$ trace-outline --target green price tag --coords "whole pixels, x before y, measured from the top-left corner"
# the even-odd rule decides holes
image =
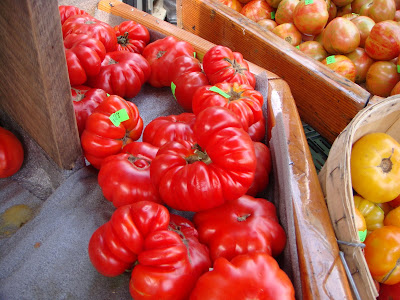
[[[334,55],[330,55],[332,56],[328,56],[326,59],[326,62],[327,64],[331,64],[336,62],[335,57]]]
[[[275,13],[273,10],[271,13],[271,19],[274,20],[275,18]]]
[[[305,5],[313,4],[313,0],[305,0]]]
[[[109,96],[111,95],[107,93],[106,94],[108,98]]]
[[[299,45],[297,45],[296,48],[299,49],[300,49]]]
[[[125,108],[124,108],[120,110],[115,112],[116,113],[111,114],[109,118],[112,123],[116,126],[118,127],[119,126],[121,122],[128,120],[129,120],[129,116]]]
[[[216,86],[212,86],[210,89],[210,91],[216,92],[217,93],[226,98],[230,98],[230,95],[226,93],[217,87]]]
[[[397,72],[400,73],[400,65],[397,65]]]
[[[171,87],[172,93],[175,99],[176,99],[175,94],[176,86],[172,81],[171,83]]]
[[[367,234],[367,229],[363,230],[365,231],[358,231],[358,234],[361,242],[364,242],[366,238]]]
[[[195,59],[196,57],[196,52],[193,52],[193,55]]]

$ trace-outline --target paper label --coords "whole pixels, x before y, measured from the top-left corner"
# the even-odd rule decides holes
[[[274,20],[275,18],[275,12],[271,12],[271,19]]]
[[[305,0],[305,5],[313,4],[313,0]]]
[[[111,114],[109,118],[112,123],[116,126],[118,127],[119,126],[121,122],[128,120],[129,120],[129,116],[125,108],[124,108],[120,110],[115,112],[116,113]]]
[[[397,65],[397,72],[400,73],[400,65]]]
[[[330,55],[332,56],[328,56],[326,59],[326,62],[327,64],[331,64],[336,62],[335,57],[334,55]]]
[[[217,87],[216,86],[212,86],[210,89],[210,91],[216,92],[217,93],[224,97],[229,99],[230,97],[230,95],[226,93]]]
[[[358,231],[358,234],[361,242],[364,242],[366,238],[367,234],[367,229],[363,230],[365,231]]]
[[[172,81],[171,84],[171,90],[174,97],[176,100],[175,94],[176,86]]]

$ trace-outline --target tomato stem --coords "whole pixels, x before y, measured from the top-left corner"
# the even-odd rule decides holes
[[[137,169],[147,169],[150,167],[151,161],[143,157],[139,156],[130,155],[128,158],[128,161]],[[137,163],[138,162],[140,163]]]
[[[380,167],[384,173],[390,173],[391,169],[392,171],[393,164],[391,160],[391,158],[394,152],[394,150],[392,147],[392,153],[389,158],[384,158],[381,160],[381,164],[377,167]]]
[[[76,88],[71,87],[71,89],[75,91],[77,95],[75,96],[77,97],[73,97],[73,101],[76,102],[78,102],[84,99],[85,97],[85,93],[82,93],[82,91]]]
[[[246,221],[247,219],[248,218],[252,215],[250,214],[245,214],[247,215],[239,216],[237,219],[237,221],[240,222]]]
[[[229,62],[232,66],[232,67],[235,71],[235,75],[237,73],[242,74],[246,71],[248,71],[249,70],[245,67],[244,67],[240,64],[234,59],[232,60],[228,58],[224,58],[225,61]]]
[[[212,163],[212,161],[211,159],[206,152],[207,151],[202,150],[198,144],[197,144],[192,147],[196,150],[194,150],[194,154],[187,157],[186,158],[187,163],[191,164],[197,161],[201,161],[206,164],[208,165]]]
[[[129,43],[128,42],[129,39],[128,38],[129,32],[125,32],[125,34],[123,35],[118,36],[117,38],[118,44],[122,44],[120,45],[125,46]]]

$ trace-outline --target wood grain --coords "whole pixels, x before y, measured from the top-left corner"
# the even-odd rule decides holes
[[[344,78],[320,63],[306,56],[299,50],[249,19],[216,0],[177,0],[177,19],[182,28],[214,43],[229,47],[235,51],[241,52],[245,59],[278,75],[290,85],[301,119],[310,125],[331,143],[356,114],[360,110],[367,104],[371,94],[356,84]]]
[[[0,53],[0,81],[0,108],[15,120],[43,149],[58,166],[65,169],[71,169],[81,154],[81,148],[74,113],[65,58],[57,1],[9,0],[2,0],[0,4],[0,30],[1,34]]]

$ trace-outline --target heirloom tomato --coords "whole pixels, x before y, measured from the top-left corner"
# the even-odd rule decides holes
[[[195,140],[193,132],[193,128],[195,120],[195,115],[192,113],[182,113],[178,115],[161,116],[154,119],[144,128],[142,140],[155,146],[160,147],[168,142],[173,141],[179,141],[181,140],[188,141],[194,144]]]
[[[101,67],[101,63],[106,55],[106,51],[103,44],[99,40],[92,38],[85,34],[69,34],[64,40],[65,53],[70,83],[72,86],[84,84],[87,80],[88,76],[94,76],[98,74]]]
[[[88,247],[89,257],[93,265],[98,272],[105,276],[112,277],[117,276],[133,266],[139,255],[146,247],[146,239],[153,231],[163,231],[168,229],[170,217],[169,213],[166,207],[154,202],[141,201],[128,205],[122,206],[116,209],[108,222],[99,227],[93,234],[90,239]]]
[[[76,15],[88,15],[88,13],[83,10],[80,9],[80,8],[70,5],[61,5],[58,7],[60,16],[61,24],[62,24],[70,17]]]
[[[257,24],[266,29],[271,31],[274,28],[278,25],[274,20],[270,19],[263,19],[259,21],[258,20]]]
[[[352,4],[351,2],[352,11],[353,13],[358,14],[360,13],[361,8],[363,5],[368,3],[372,1],[370,0],[353,0]]]
[[[197,88],[204,86],[209,84],[209,80],[203,71],[200,61],[196,58],[192,56],[178,56],[174,61],[174,62],[168,71],[169,80],[171,83],[171,89],[176,100],[183,108],[187,112],[192,112],[192,101],[193,95]]]
[[[372,19],[366,16],[358,16],[350,20],[354,23],[358,29],[360,33],[360,40],[359,47],[360,47],[364,48],[366,40],[375,24],[377,24]]]
[[[298,49],[301,51],[306,55],[316,60],[321,61],[327,57],[328,55],[327,51],[325,49],[322,44],[316,41],[307,41],[300,44]]]
[[[144,26],[132,20],[127,20],[114,27],[115,32],[117,37],[117,42],[118,42],[116,50],[121,51],[127,51],[141,54],[146,46],[150,40],[150,35],[148,29]]]
[[[314,0],[310,3],[305,1],[306,0],[301,0],[295,8],[293,12],[293,21],[295,25],[302,33],[312,35],[316,35],[322,32],[328,21],[329,15],[326,2],[323,0]]]
[[[63,38],[72,33],[79,34],[86,34],[90,36],[99,40],[102,42],[107,52],[114,51],[117,45],[117,38],[114,29],[110,25],[95,18],[89,15],[75,15],[70,17],[66,20],[62,26]]]
[[[279,266],[276,260],[271,256],[265,253],[259,252],[249,254],[245,254],[237,256],[230,261],[222,257],[218,258],[214,263],[212,270],[202,275],[198,280],[190,296],[190,300],[216,300],[225,299],[236,300],[251,299],[262,300],[266,299],[295,300],[295,294],[293,284],[287,275]]]
[[[115,207],[119,207],[125,205],[140,201],[149,201],[161,203],[161,199],[157,191],[153,185],[150,176],[150,166],[159,148],[147,143],[135,141],[124,146],[121,153],[106,157],[101,165],[98,175],[98,183],[102,190],[104,196],[108,201],[112,202]]]
[[[260,142],[254,142],[255,151],[257,163],[254,180],[252,184],[246,193],[246,194],[254,197],[258,195],[263,192],[267,188],[269,181],[269,177],[272,169],[272,165],[271,154],[270,149],[264,144]]]
[[[347,19],[342,17],[335,17],[332,21],[328,23],[324,30],[323,37],[323,45],[327,52],[331,54],[346,54],[352,52],[359,46],[360,42],[360,33],[357,27],[354,23]]]
[[[240,13],[255,22],[257,22],[263,19],[272,19],[271,14],[273,12],[275,12],[275,9],[268,4],[266,0],[251,0],[243,6],[243,7],[240,11]]]
[[[368,73],[369,68],[374,62],[374,60],[367,55],[364,49],[365,48],[358,47],[357,49],[352,52],[345,55],[347,57],[354,63],[356,70],[355,82],[358,83],[362,83],[366,81],[367,71]]]
[[[350,162],[351,168],[351,176],[353,189],[361,196],[377,203],[387,202],[392,200],[400,194],[400,145],[393,137],[385,133],[378,132],[367,134],[363,136],[354,143],[352,147]]]
[[[92,87],[100,88],[112,95],[117,95],[124,98],[133,98],[139,93],[144,83],[149,79],[151,71],[150,65],[144,57],[140,54],[127,51],[114,51],[106,54],[101,66],[100,72],[95,76],[89,78],[87,84]]]
[[[249,70],[248,63],[244,59],[241,53],[237,52],[233,52],[230,48],[221,45],[217,45],[208,50],[203,57],[203,69],[209,80],[212,85],[222,82],[236,82],[240,84],[248,84],[254,88],[256,81],[255,76]]]
[[[262,94],[249,85],[245,84],[240,84],[236,82],[222,82],[214,85],[214,86],[207,85],[197,89],[193,96],[192,105],[193,112],[196,116],[202,111],[208,107],[215,106],[225,107],[234,113],[240,121],[245,131],[247,131],[250,126],[261,120],[263,116],[262,108],[264,101]]]
[[[260,120],[252,125],[248,128],[248,133],[252,140],[256,142],[260,142],[264,140],[265,139],[266,131],[266,120],[264,116],[260,119]]]
[[[218,0],[218,2],[220,2],[225,5],[229,7],[238,12],[240,12],[243,7],[242,3],[238,0]]]
[[[172,141],[161,147],[151,166],[151,175],[153,182],[157,187],[164,202],[172,208],[185,211],[199,211],[218,206],[227,201],[233,200],[245,194],[253,181],[256,167],[256,161],[254,145],[249,135],[244,131],[240,122],[233,112],[223,107],[213,106],[204,110],[197,115],[194,127],[195,144],[185,141]]]
[[[400,80],[400,75],[397,71],[397,67],[396,64],[390,61],[374,61],[368,69],[366,76],[366,89],[371,93],[378,96],[383,97],[388,97],[391,93],[395,86]]]
[[[394,20],[396,9],[396,5],[394,0],[374,0],[370,2],[361,7],[360,11],[360,15],[364,15],[368,16],[373,19],[376,23],[381,22],[387,20]]]
[[[365,244],[364,253],[367,264],[373,278],[381,283],[392,285],[400,282],[400,227],[389,225],[375,230],[370,234],[369,234],[364,242]]]
[[[302,34],[296,27],[293,23],[282,23],[284,24],[280,24],[273,29],[272,32],[276,35],[283,39],[287,42],[293,46],[295,46],[299,45],[302,41]]]
[[[400,291],[400,283],[396,283],[398,284],[390,285],[384,284],[380,284],[379,293],[379,297],[376,299],[381,300],[397,300],[399,299]]]
[[[19,171],[23,163],[24,159],[24,150],[21,141],[16,137],[14,133],[0,126],[0,178],[4,178],[9,177],[13,175]]]
[[[177,57],[182,56],[193,56],[195,52],[193,46],[189,43],[185,41],[179,40],[172,36],[168,36],[162,39],[159,39],[147,45],[144,50],[142,54],[149,63],[151,67],[151,75],[148,82],[151,86],[156,87],[161,87],[170,86],[171,83],[168,70],[173,67],[174,62]]]
[[[365,240],[367,233],[367,228],[366,221],[364,217],[361,213],[357,208],[354,208],[354,212],[355,212],[354,216],[355,226],[356,224],[356,229],[358,233],[360,241],[362,242]]]
[[[234,200],[226,202],[220,206],[196,213],[192,219],[199,233],[199,240],[208,246],[212,261],[215,261],[218,257],[223,257],[229,260],[240,254],[245,254],[255,252],[263,252],[275,256],[279,255],[283,250],[286,244],[286,234],[279,222],[274,204],[265,199],[244,195]]]
[[[79,135],[81,135],[85,127],[86,121],[89,115],[91,115],[95,108],[107,98],[107,94],[104,90],[87,87],[87,86],[80,85],[71,87],[71,92],[74,110],[78,128]]]
[[[383,227],[384,213],[384,211],[375,203],[367,199],[365,199],[358,195],[353,196],[355,208],[358,209],[364,218],[366,223],[367,229],[369,233],[375,230],[375,229]]]
[[[349,80],[353,82],[355,82],[355,80],[357,72],[356,67],[352,60],[346,56],[340,54],[336,55],[328,56],[320,62],[335,72],[339,74]]]
[[[293,23],[293,13],[296,6],[300,1],[301,0],[282,0],[279,4],[276,10],[275,15],[275,19],[276,23],[280,24],[289,23]]]
[[[400,207],[396,207],[389,211],[387,215],[385,216],[384,220],[384,224],[385,226],[390,225],[396,226],[400,228]]]
[[[85,127],[81,137],[81,143],[85,157],[95,168],[99,169],[103,160],[108,156],[118,154],[126,144],[139,139],[142,133],[143,127],[143,121],[135,104],[115,95],[111,95],[99,105],[87,119]]]

